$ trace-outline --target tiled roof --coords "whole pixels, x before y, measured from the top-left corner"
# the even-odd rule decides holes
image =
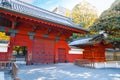
[[[44,20],[55,23],[67,26],[78,29],[85,31],[89,31],[87,30],[86,30],[80,27],[80,25],[78,25],[74,24],[70,18],[57,14],[46,10],[32,5],[18,0],[10,0],[9,4],[4,4],[3,6],[2,0],[0,0],[0,8],[9,9],[11,11],[17,12],[23,14],[34,17]]]
[[[97,43],[98,43],[103,39],[103,35],[95,35],[93,36],[87,37],[78,39],[73,41],[68,44],[71,46],[77,46],[80,45],[78,46],[83,45],[91,45]]]
[[[108,48],[104,50],[107,50],[105,51],[112,52],[120,52],[120,49],[118,48],[114,49],[112,48]]]
[[[81,39],[73,41],[68,44],[71,46],[76,46],[85,44],[89,44],[90,42],[89,41],[93,38],[83,38],[85,39]]]
[[[4,40],[0,40],[0,43],[2,43],[6,44],[10,41]]]

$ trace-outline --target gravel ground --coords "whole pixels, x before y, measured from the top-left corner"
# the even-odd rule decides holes
[[[71,63],[60,63],[62,64],[58,63],[60,64],[49,64],[35,65],[29,66],[23,65],[19,65],[19,70],[18,77],[22,80],[120,80],[120,68],[105,68],[93,69],[80,67],[75,65]]]

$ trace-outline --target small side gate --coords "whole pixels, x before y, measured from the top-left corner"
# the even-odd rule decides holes
[[[59,48],[58,51],[58,63],[62,63],[66,62],[66,50],[63,48]]]

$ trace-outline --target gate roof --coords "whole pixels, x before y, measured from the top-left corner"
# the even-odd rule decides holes
[[[74,24],[70,18],[57,14],[46,10],[32,5],[18,0],[10,0],[10,2],[6,2],[6,4],[3,4],[2,0],[0,0],[0,9],[5,9],[11,11],[16,12],[20,14],[26,15],[32,17],[40,19],[54,23],[62,25],[71,27],[79,30],[84,30],[82,31],[88,32],[88,30],[81,28],[80,25],[78,25]]]

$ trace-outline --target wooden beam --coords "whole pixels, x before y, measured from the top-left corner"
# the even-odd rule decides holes
[[[14,29],[15,29],[15,28],[17,24],[17,22],[13,21],[12,22],[12,27],[10,28]]]

